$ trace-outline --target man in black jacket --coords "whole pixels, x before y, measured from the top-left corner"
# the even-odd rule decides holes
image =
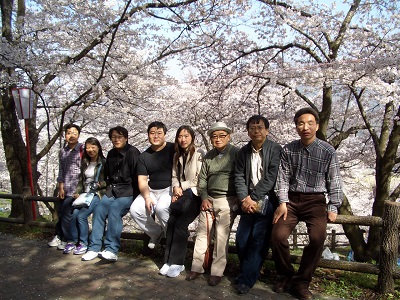
[[[136,166],[138,159],[140,153],[138,149],[128,143],[128,131],[124,127],[118,126],[109,130],[109,137],[113,144],[113,149],[108,152],[105,167],[105,178],[107,185],[106,193],[102,198],[95,208],[93,215],[92,230],[90,237],[88,251],[82,258],[83,261],[88,261],[98,257],[111,261],[117,261],[120,244],[120,237],[123,227],[122,217],[127,214],[134,198],[139,194],[138,182],[136,171]],[[101,252],[104,230],[107,218],[108,219],[106,234],[104,238],[104,250]]]
[[[253,287],[259,276],[259,273],[268,251],[270,235],[272,227],[272,220],[274,209],[276,206],[276,198],[273,191],[279,167],[281,149],[280,145],[267,139],[269,131],[269,122],[265,117],[258,115],[254,115],[247,121],[246,128],[251,141],[246,145],[240,149],[236,160],[235,173],[235,182],[237,195],[241,202],[241,208],[242,213],[236,235],[236,244],[238,255],[240,262],[240,273],[236,280],[235,288],[238,294],[246,294]]]

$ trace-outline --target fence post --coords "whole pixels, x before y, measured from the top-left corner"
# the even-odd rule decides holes
[[[385,201],[384,210],[380,251],[379,262],[378,288],[380,293],[385,294],[394,292],[394,281],[393,274],[397,267],[398,249],[398,229],[400,222],[400,203],[396,202]]]
[[[336,230],[334,229],[332,230],[331,239],[331,249],[334,250],[336,246]]]
[[[24,220],[24,224],[26,225],[30,222],[34,220],[32,210],[31,202],[25,198],[32,196],[31,191],[29,186],[27,187],[23,187],[23,202]]]
[[[296,249],[298,248],[297,238],[298,238],[297,234],[297,230],[296,228],[294,229],[292,235],[293,233],[293,248]]]

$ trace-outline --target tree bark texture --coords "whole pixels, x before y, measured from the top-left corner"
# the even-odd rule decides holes
[[[400,219],[400,203],[387,201],[385,203],[385,208],[383,220],[382,234],[381,241],[379,262],[380,268],[378,279],[378,288],[381,293],[387,293],[394,292],[394,284],[393,273],[397,270],[398,247],[399,240],[398,242]]]

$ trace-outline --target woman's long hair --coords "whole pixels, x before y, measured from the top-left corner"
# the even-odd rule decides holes
[[[173,164],[177,165],[179,157],[183,156],[187,151],[189,154],[188,161],[192,158],[195,151],[195,144],[194,146],[195,139],[195,135],[194,131],[190,126],[186,125],[181,125],[178,129],[176,133],[175,141],[175,145],[176,159]],[[186,151],[179,145],[178,138],[180,134],[183,130],[186,130],[190,135],[192,139],[191,144],[188,146],[188,150]]]
[[[83,154],[82,159],[86,159],[89,163],[91,159],[89,155],[87,154],[86,149],[86,144],[95,145],[99,148],[98,154],[98,158],[97,161],[105,159],[105,158],[102,151],[102,147],[100,143],[97,139],[93,137],[89,137],[85,142],[85,149]]]

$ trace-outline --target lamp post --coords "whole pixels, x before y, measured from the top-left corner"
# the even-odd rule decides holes
[[[34,95],[33,91],[29,88],[21,87],[23,88],[14,88],[11,90],[14,101],[19,119],[24,119],[25,123],[26,149],[27,147],[27,160],[29,181],[31,193],[32,197],[34,194],[34,189],[32,171],[30,151],[29,131],[28,128],[29,124],[28,120],[33,117],[33,100]],[[34,201],[31,201],[32,209],[33,219],[36,220],[36,212],[35,205]]]

